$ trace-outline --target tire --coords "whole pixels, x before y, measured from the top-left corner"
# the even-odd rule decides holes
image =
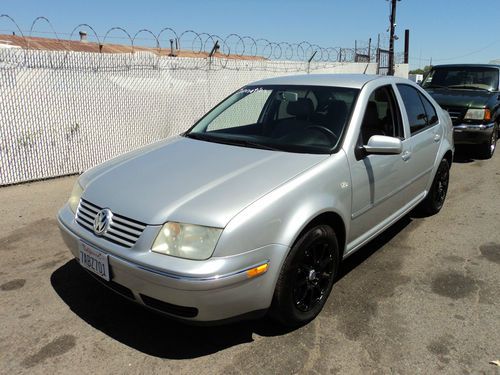
[[[449,180],[449,164],[446,159],[442,159],[440,163],[429,192],[426,197],[421,203],[419,207],[421,213],[427,216],[430,216],[438,213],[441,209],[444,204],[448,188]]]
[[[492,134],[488,143],[486,144],[480,145],[480,157],[483,159],[490,159],[493,155],[495,151],[498,137],[498,124],[495,124]]]
[[[308,230],[299,238],[290,251],[285,261],[278,279],[270,311],[270,316],[285,326],[296,327],[304,324],[315,318],[321,311],[331,291],[338,269],[340,261],[338,242],[334,231],[329,225],[318,225]]]

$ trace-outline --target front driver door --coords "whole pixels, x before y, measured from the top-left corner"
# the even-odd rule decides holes
[[[401,139],[403,147],[402,153],[397,155],[369,155],[357,158],[351,162],[352,178],[352,211],[349,244],[348,252],[370,237],[382,227],[386,226],[413,198],[415,192],[411,191],[412,174],[408,164],[411,157],[411,141],[405,135],[401,114],[392,85],[387,85],[375,89],[368,99],[359,135],[358,146],[366,144],[372,135],[385,135]]]

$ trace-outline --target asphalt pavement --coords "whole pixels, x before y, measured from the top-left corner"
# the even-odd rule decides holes
[[[271,374],[385,374],[390,373],[413,374],[500,374],[500,367],[488,363],[500,359],[500,150],[492,160],[473,160],[461,151],[451,169],[450,187],[445,205],[439,214],[426,218],[408,215],[345,262],[325,308],[316,320],[298,330],[287,330],[266,319],[218,327],[194,327],[175,322],[125,300],[109,291],[94,280],[73,261],[59,234],[55,215],[68,197],[76,176],[0,188],[0,373],[5,374],[91,374]]]

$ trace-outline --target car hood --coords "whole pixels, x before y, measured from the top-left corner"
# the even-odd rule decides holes
[[[478,108],[484,107],[487,103],[491,94],[491,93],[485,91],[473,90],[445,89],[426,89],[429,93],[439,105],[446,108],[451,107]]]
[[[112,160],[85,173],[81,178],[81,183],[84,188],[83,198],[100,207],[107,207],[117,214],[149,224],[162,224],[167,221],[174,221],[222,228],[241,210],[259,198],[295,176],[325,159],[330,155],[290,153],[220,144],[180,137],[175,137]]]

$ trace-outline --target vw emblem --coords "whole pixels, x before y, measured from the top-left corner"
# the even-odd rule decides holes
[[[105,233],[109,227],[112,221],[112,217],[113,215],[111,211],[109,209],[105,208],[105,209],[100,210],[97,214],[94,221],[93,228],[95,234],[97,235],[101,235]]]

